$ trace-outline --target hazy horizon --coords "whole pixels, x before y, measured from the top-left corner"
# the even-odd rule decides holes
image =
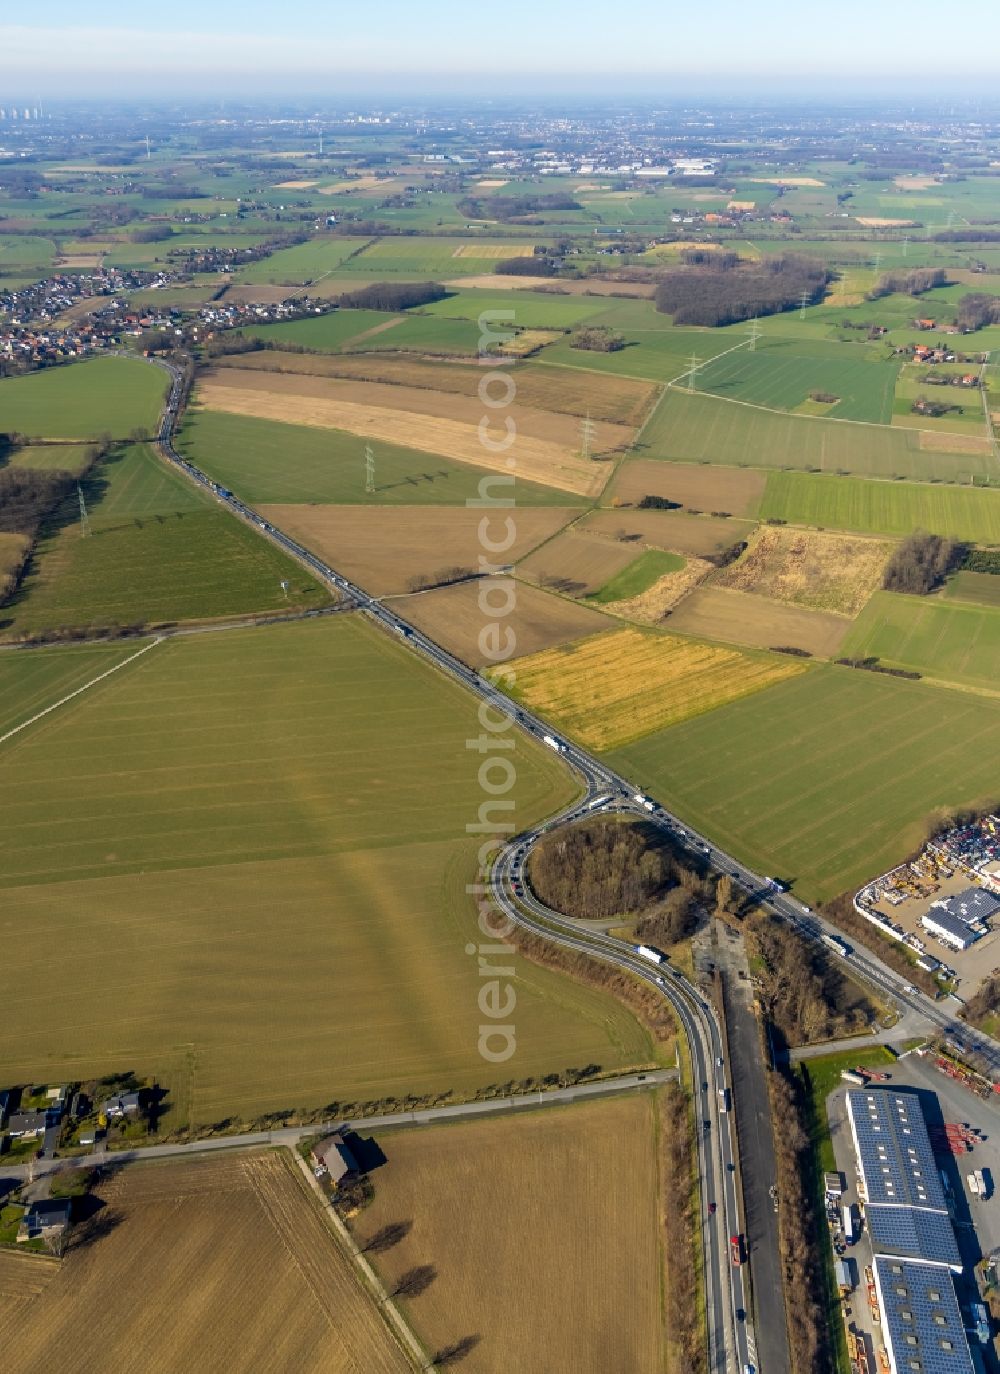
[[[793,0],[767,0],[755,9],[720,0],[709,11],[668,9],[654,0],[633,0],[624,20],[570,0],[551,0],[544,6],[512,0],[495,12],[445,0],[430,0],[418,9],[402,0],[382,0],[373,12],[350,10],[335,15],[314,0],[291,0],[278,8],[258,0],[216,0],[210,7],[192,0],[175,0],[169,28],[159,13],[146,18],[119,0],[95,0],[81,25],[79,6],[68,0],[51,0],[41,24],[0,25],[0,49],[5,55],[0,101],[95,97],[95,82],[105,83],[107,97],[344,97],[510,97],[668,98],[702,94],[708,97],[896,99],[942,101],[996,97],[995,53],[1000,50],[1000,10],[977,15],[973,40],[963,26],[945,21],[931,0],[842,1],[829,24],[807,19]]]

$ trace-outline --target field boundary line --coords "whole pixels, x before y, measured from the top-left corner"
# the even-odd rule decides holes
[[[1,744],[28,727],[120,670],[164,641],[163,637],[157,637],[134,654],[97,676],[4,734],[0,738]]]
[[[352,1237],[346,1225],[322,1190],[305,1160],[297,1150],[289,1151],[307,1186],[318,1198],[324,1215],[345,1251],[351,1265],[362,1275],[370,1297],[374,1299],[406,1351],[419,1369],[431,1369],[431,1362],[422,1345],[396,1305],[381,1280]]]

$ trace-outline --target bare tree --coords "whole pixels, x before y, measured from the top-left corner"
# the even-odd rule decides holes
[[[364,1252],[381,1253],[392,1248],[398,1244],[408,1235],[412,1228],[412,1221],[402,1221],[387,1224],[374,1233],[362,1248]]]
[[[393,1296],[398,1297],[410,1298],[418,1296],[427,1290],[438,1274],[433,1265],[420,1265],[412,1268],[404,1272],[397,1282],[393,1290]]]

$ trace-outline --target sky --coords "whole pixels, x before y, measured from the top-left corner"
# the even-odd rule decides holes
[[[726,94],[920,95],[930,78],[933,95],[983,97],[997,92],[996,66],[1000,45],[1000,6],[989,0],[959,23],[938,0],[837,0],[820,8],[806,0],[629,0],[622,4],[579,0],[369,0],[173,0],[167,5],[139,5],[121,0],[50,0],[34,8],[38,23],[0,24],[0,105],[5,98],[103,97],[170,94],[399,96],[593,95]],[[32,7],[17,6],[19,20],[32,15]]]

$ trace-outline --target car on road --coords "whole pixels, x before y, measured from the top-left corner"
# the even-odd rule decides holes
[[[718,1068],[724,1067],[724,1060],[722,1056],[718,1056],[716,1060],[716,1064]]]
[[[737,1308],[735,1314],[737,1322],[744,1322],[746,1317],[745,1309],[741,1308]]]
[[[709,1215],[715,1215],[717,1208],[717,1203],[713,1201],[708,1204],[708,1211]]]

